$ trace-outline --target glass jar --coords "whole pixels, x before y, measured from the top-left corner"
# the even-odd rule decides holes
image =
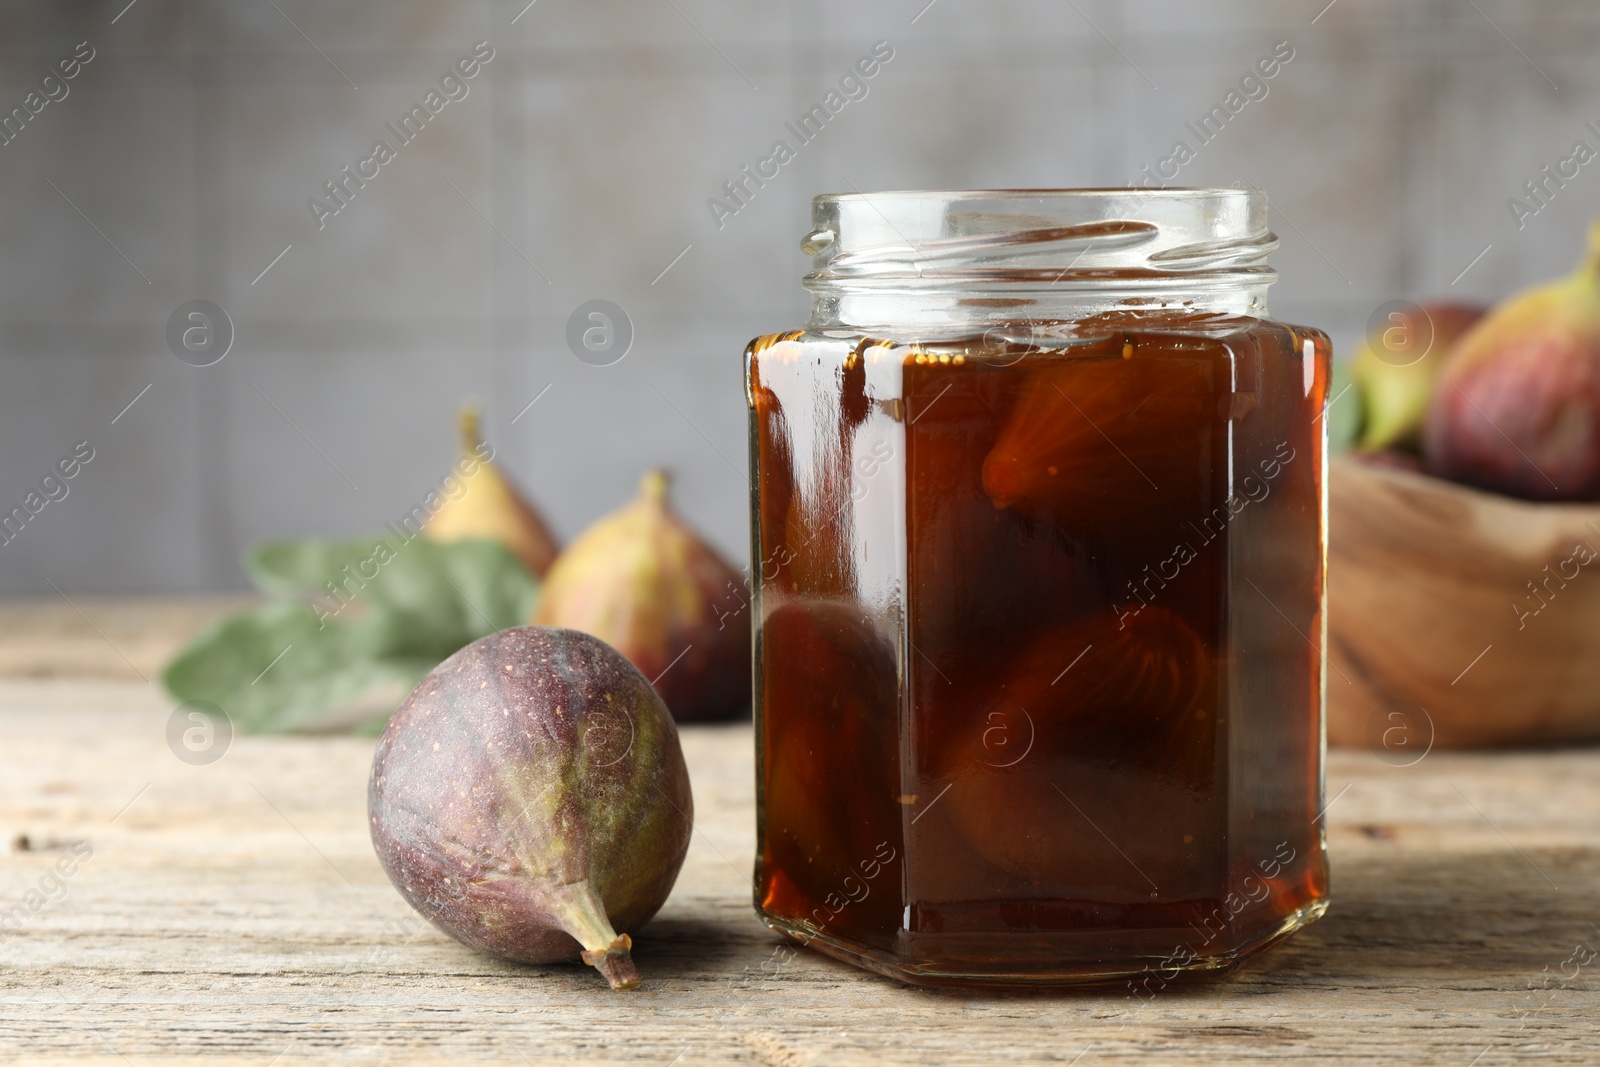
[[[756,908],[769,927],[842,959],[905,981],[937,984],[1128,982],[1141,996],[1188,973],[1222,973],[1322,914],[1328,898],[1322,812],[1324,737],[1325,419],[1331,348],[1325,333],[1266,319],[1272,235],[1262,193],[1235,189],[889,192],[817,197],[804,250],[813,257],[811,319],[805,329],[760,337],[746,348],[756,580],[755,705],[760,800]]]

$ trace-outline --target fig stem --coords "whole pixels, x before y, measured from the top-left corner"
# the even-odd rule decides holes
[[[630,954],[632,943],[629,935],[616,933],[605,913],[604,906],[587,879],[561,887],[553,902],[552,910],[564,930],[581,943],[583,962],[594,967],[603,975],[613,990],[634,989],[642,981]]]
[[[480,421],[481,409],[475,401],[469,400],[462,404],[458,414],[458,426],[461,445],[465,452],[475,452],[480,442]]]
[[[612,990],[626,990],[635,988],[640,984],[641,978],[630,955],[631,939],[626,933],[617,937],[602,951],[583,950],[582,955],[584,962],[596,968],[606,979]]]
[[[660,468],[648,470],[641,480],[640,492],[643,497],[653,502],[662,503],[666,501],[670,484],[670,477],[666,471]]]

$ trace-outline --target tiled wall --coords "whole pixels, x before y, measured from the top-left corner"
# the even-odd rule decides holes
[[[1449,294],[1486,298],[1567,268],[1600,201],[1600,161],[1590,165],[1519,231],[1505,201],[1580,138],[1600,148],[1600,13],[1596,4],[1529,0],[1267,0],[770,0],[362,0],[115,0],[109,3],[10,3],[0,10],[0,108],[8,110],[82,40],[95,56],[0,152],[0,511],[7,510],[81,440],[96,456],[0,553],[0,592],[187,590],[240,585],[239,548],[255,537],[373,530],[416,504],[452,459],[452,411],[464,393],[483,397],[496,449],[566,536],[627,498],[646,464],[673,468],[682,509],[742,561],[747,504],[740,352],[750,336],[803,320],[801,237],[812,193],[853,188],[1123,185],[1155,161],[1276,42],[1288,41],[1294,57],[1181,173],[1181,184],[1253,183],[1269,190],[1281,239],[1276,315],[1329,328],[1345,348],[1384,299]],[[881,39],[895,55],[856,100],[743,210],[718,229],[705,203]],[[484,70],[320,230],[306,204],[344,164],[352,165],[480,39],[495,49]],[[232,315],[237,341],[220,364],[196,369],[177,360],[164,341],[168,314],[190,298],[214,299]],[[620,303],[635,324],[631,353],[609,368],[580,363],[563,340],[569,312],[593,297]]]

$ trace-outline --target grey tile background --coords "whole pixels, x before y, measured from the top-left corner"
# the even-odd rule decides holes
[[[1600,204],[1600,163],[1592,164],[1519,232],[1504,202],[1600,120],[1600,7],[1549,0],[1436,0],[1400,5],[1368,0],[940,0],[791,0],[755,5],[716,0],[368,0],[124,0],[66,5],[38,1],[0,8],[0,107],[8,110],[80,40],[98,55],[0,154],[0,505],[9,510],[73,443],[88,438],[97,457],[0,555],[0,593],[201,589],[239,586],[238,551],[254,537],[363,532],[410,509],[452,460],[454,406],[469,392],[485,399],[490,435],[504,461],[566,537],[627,498],[646,464],[675,470],[680,507],[736,559],[745,557],[744,419],[739,355],[750,336],[803,321],[801,237],[812,193],[853,188],[1122,185],[1155,159],[1280,39],[1296,56],[1180,175],[1181,184],[1256,183],[1270,192],[1281,239],[1274,314],[1329,329],[1347,350],[1379,302],[1450,294],[1489,299],[1567,268]],[[896,56],[815,142],[719,231],[704,203],[881,38]],[[480,38],[497,52],[469,89],[319,231],[305,204],[344,163],[353,163]],[[238,328],[234,350],[215,367],[192,369],[166,351],[164,323],[176,305],[200,296],[222,303]],[[601,369],[578,362],[563,343],[567,315],[588,298],[613,299],[631,314],[636,340],[626,360]]]

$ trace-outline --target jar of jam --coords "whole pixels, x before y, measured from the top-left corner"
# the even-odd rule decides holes
[[[769,927],[839,958],[911,983],[1128,983],[1142,995],[1189,974],[1224,972],[1320,916],[1328,899],[1322,815],[1324,738],[1325,408],[1331,349],[1325,333],[1267,319],[1268,255],[1276,246],[1262,193],[1237,189],[883,192],[817,197],[803,250],[813,257],[811,318],[805,329],[760,336],[746,349],[756,571],[755,697],[760,812],[755,907]]]

